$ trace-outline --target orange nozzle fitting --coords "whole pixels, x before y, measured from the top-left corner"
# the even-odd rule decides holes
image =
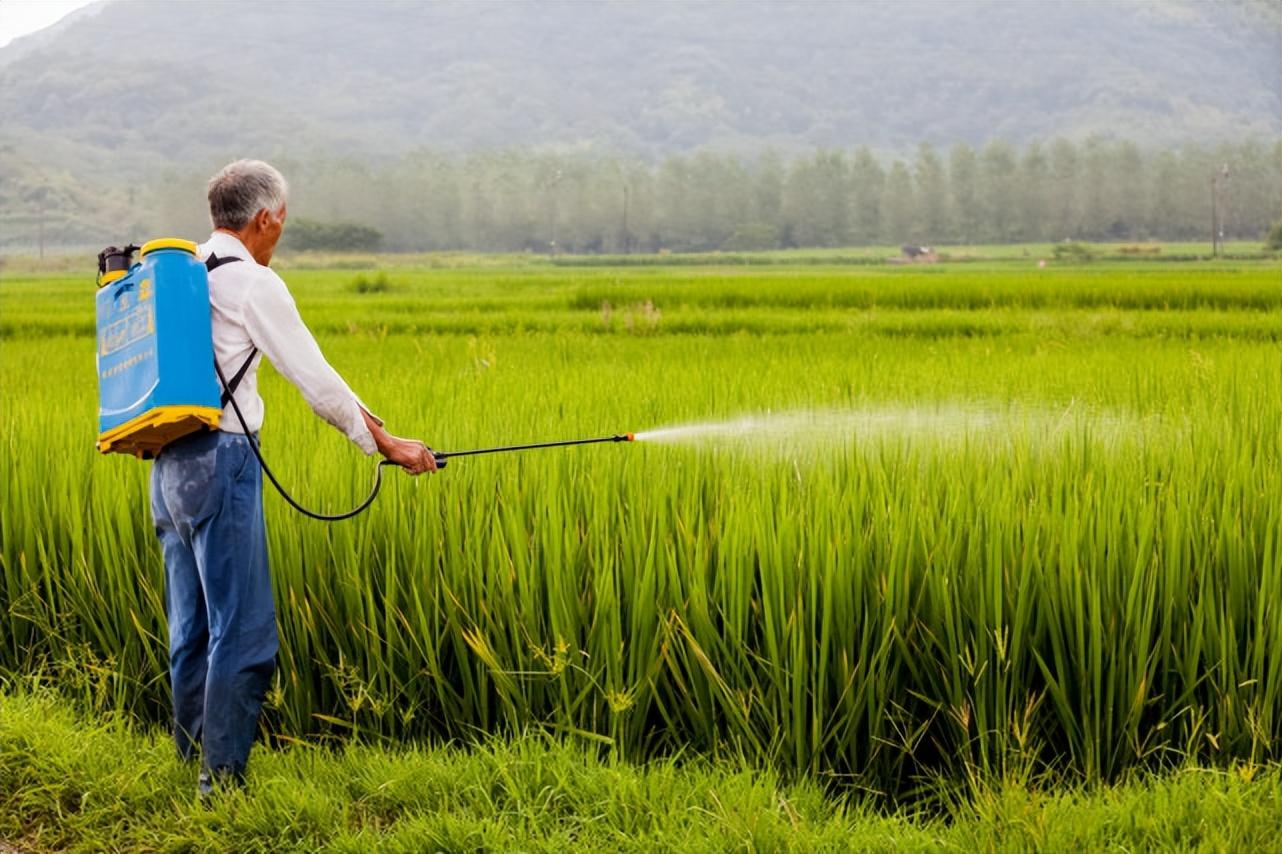
[[[635,441],[635,434],[629,431],[626,435],[626,440],[629,442]]]

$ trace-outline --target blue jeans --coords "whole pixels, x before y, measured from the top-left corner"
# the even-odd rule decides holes
[[[164,557],[175,741],[181,758],[193,759],[199,746],[204,768],[242,776],[257,727],[259,711],[274,671],[278,642],[263,520],[261,470],[245,436],[221,431],[190,435],[167,446],[155,461],[151,474],[151,510]]]

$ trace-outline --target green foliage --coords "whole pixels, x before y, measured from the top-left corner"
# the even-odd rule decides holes
[[[1282,251],[1282,218],[1274,223],[1265,236],[1265,246],[1267,250],[1274,252]]]
[[[311,251],[309,250],[372,252],[380,247],[383,237],[376,229],[353,223],[323,223],[303,218],[290,219],[282,235],[282,249],[296,251]]]
[[[265,500],[282,644],[280,678],[268,701],[267,731],[286,738],[451,737],[539,728],[597,739],[624,758],[735,753],[803,775],[828,775],[901,798],[934,774],[953,782],[1035,766],[1069,779],[1106,780],[1179,758],[1219,763],[1276,759],[1282,739],[1282,626],[1271,604],[1282,600],[1281,411],[1277,263],[1196,265],[1136,261],[1040,270],[1018,254],[1011,263],[913,269],[769,266],[653,269],[532,267],[398,271],[412,285],[378,300],[349,293],[350,271],[287,271],[302,311],[335,367],[395,431],[446,449],[738,418],[758,412],[855,414],[841,431],[758,430],[719,446],[645,443],[460,461],[431,479],[392,478],[368,515],[332,527],[301,520],[270,493]],[[2,481],[10,488],[0,516],[0,668],[53,670],[88,701],[160,721],[166,717],[163,574],[146,507],[147,464],[94,452],[91,292],[82,278],[8,277],[0,288]],[[271,418],[262,440],[274,470],[309,505],[348,507],[368,489],[369,465],[269,372],[261,380]],[[980,431],[952,429],[958,411],[979,419]]]
[[[727,241],[723,244],[722,248],[728,251],[748,251],[773,249],[779,246],[778,230],[774,225],[767,223],[753,222],[740,224]]]
[[[508,739],[471,740],[463,746],[398,747],[353,744],[334,752],[298,745],[253,756],[249,790],[201,804],[191,795],[195,768],[177,763],[167,733],[84,713],[59,693],[23,687],[0,692],[0,836],[30,852],[74,850],[123,851],[192,850],[300,852],[435,851],[627,852],[818,851],[1060,851],[1205,849],[1219,851],[1267,851],[1275,841],[1282,777],[1277,767],[1243,764],[1224,770],[1185,767],[1166,776],[1134,779],[1114,788],[1046,790],[1043,781],[983,780],[945,798],[932,815],[886,810],[858,795],[830,797],[813,781],[784,780],[771,771],[738,761],[657,761],[638,766],[616,761],[587,741],[532,732]]]
[[[1084,263],[1094,260],[1096,253],[1088,244],[1072,241],[1065,241],[1054,245],[1052,249],[1052,256],[1057,261],[1072,263]]]
[[[946,163],[924,144],[911,164],[896,158],[884,165],[864,146],[850,156],[839,149],[823,149],[786,159],[770,152],[754,159],[705,151],[648,164],[631,158],[519,151],[465,155],[422,152],[372,167],[348,161],[302,163],[287,176],[300,192],[284,234],[284,251],[366,251],[373,245],[395,250],[496,250],[545,254],[640,254],[891,245],[1058,240],[1133,242],[1153,238],[1205,239],[1206,174],[1231,162],[1235,184],[1226,192],[1223,224],[1229,237],[1254,239],[1282,214],[1282,197],[1270,189],[1282,186],[1282,148],[1248,143],[1145,153],[1132,144],[1092,138],[1081,144],[1057,138],[1048,147],[991,142],[978,155],[967,145],[954,146]],[[49,245],[117,234],[127,221],[129,234],[203,234],[208,222],[200,207],[204,174],[153,181],[131,189],[139,197],[122,217],[121,192],[53,191],[57,182],[27,162],[16,162],[13,194],[0,182],[0,217],[10,217],[0,241],[35,248],[43,215]],[[334,223],[341,218],[366,224]]]
[[[393,288],[386,273],[381,271],[373,275],[358,274],[348,285],[349,290],[358,294],[385,293]]]

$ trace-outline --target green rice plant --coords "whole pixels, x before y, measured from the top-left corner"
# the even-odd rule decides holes
[[[359,274],[349,282],[348,289],[352,292],[358,294],[385,293],[392,290],[392,285],[385,271],[381,271],[372,275]]]
[[[267,524],[283,649],[264,726],[278,740],[444,737],[544,727],[637,759],[686,751],[744,756],[785,770],[906,797],[932,780],[1050,772],[1094,781],[1185,761],[1276,760],[1282,731],[1282,326],[1275,268],[1111,268],[1103,261],[1082,272],[819,270],[403,270],[404,289],[358,296],[345,291],[346,273],[301,270],[289,279],[330,360],[393,429],[448,449],[758,416],[761,425],[707,444],[630,444],[457,461],[434,478],[392,477],[372,510],[351,522],[327,526],[298,517],[269,492]],[[92,327],[85,282],[35,277],[0,281],[0,430],[6,498],[0,510],[0,670],[62,673],[67,688],[92,703],[163,721],[166,715],[163,573],[146,509],[147,463],[96,455]],[[303,502],[328,508],[351,506],[367,489],[370,463],[307,411],[296,392],[265,368],[264,454]],[[601,322],[604,301],[662,312],[645,336]],[[789,413],[831,413],[824,429],[768,430]]]

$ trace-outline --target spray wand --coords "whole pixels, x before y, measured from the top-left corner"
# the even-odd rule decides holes
[[[438,468],[444,467],[447,459],[458,457],[546,448],[601,443],[631,442],[635,440],[635,436],[632,432],[607,437],[547,442],[505,446],[449,452],[433,451],[433,455],[436,460]]]

